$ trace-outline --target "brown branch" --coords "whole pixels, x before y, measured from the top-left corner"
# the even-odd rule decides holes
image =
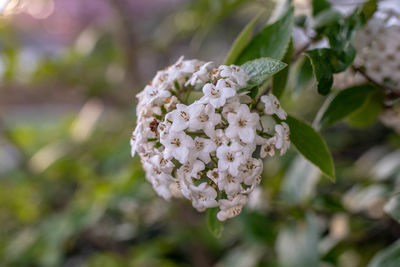
[[[389,98],[396,98],[400,97],[400,94],[396,92],[396,89],[386,85],[380,83],[373,78],[369,75],[361,68],[354,65],[351,65],[351,69],[355,72],[357,72],[361,74],[367,81],[384,90],[386,94]]]

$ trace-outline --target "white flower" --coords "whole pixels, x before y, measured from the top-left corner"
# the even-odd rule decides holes
[[[239,194],[232,199],[233,200],[224,199],[220,199],[219,201],[219,205],[221,210],[217,213],[217,216],[218,220],[223,221],[238,215],[241,211],[244,204],[245,205],[247,201],[247,196]]]
[[[159,123],[157,128],[157,132],[158,132],[160,137],[162,138],[167,135],[169,134],[172,123],[171,124],[168,120],[164,120],[164,121]]]
[[[199,211],[204,211],[206,208],[210,208],[218,206],[218,202],[214,199],[217,197],[217,193],[215,189],[207,184],[205,181],[204,183],[202,183],[198,186],[190,185],[190,188],[192,192],[192,203],[195,208]]]
[[[203,88],[203,91],[204,95],[200,101],[203,103],[210,103],[214,108],[218,108],[224,105],[225,104],[227,99],[234,96],[236,94],[236,90],[233,88],[228,86],[224,79],[219,79],[221,80],[218,80],[216,85],[209,83],[205,84]]]
[[[173,157],[178,160],[181,164],[184,164],[188,159],[189,152],[192,147],[193,149],[194,143],[194,142],[192,138],[184,133],[185,132],[170,132],[169,134],[165,136],[160,139],[161,144],[164,145],[165,149],[164,152],[164,156],[167,158]]]
[[[136,152],[137,146],[137,139],[138,139],[137,135],[136,130],[132,133],[132,135],[130,139],[131,152],[131,156],[134,157]]]
[[[241,165],[240,168],[242,175],[244,176],[244,180],[243,180],[246,185],[252,185],[255,183],[255,179],[259,177],[261,175],[263,166],[262,161],[258,159],[253,158],[249,158],[245,163],[246,164]]]
[[[149,104],[163,99],[171,96],[171,94],[168,90],[162,89],[149,85],[148,85],[144,88],[145,98]]]
[[[176,96],[172,96],[170,97],[169,97],[165,99],[164,99],[163,103],[164,105],[164,109],[165,107],[166,111],[170,111],[176,108],[176,106],[179,102],[178,98]]]
[[[202,108],[202,104],[193,104],[189,106],[188,106],[181,104],[177,104],[176,106],[176,110],[173,111],[169,113],[166,117],[166,119],[171,121],[172,123],[170,130],[176,132],[184,130],[189,127],[189,125],[191,121],[195,117],[197,117],[200,112]]]
[[[275,126],[276,136],[276,142],[275,146],[276,148],[281,150],[280,153],[280,155],[282,155],[286,152],[290,145],[290,133],[288,125],[286,123],[282,122],[282,123]]]
[[[186,86],[190,85],[193,86],[200,82],[205,83],[210,79],[209,74],[210,70],[214,67],[214,63],[212,62],[207,62],[206,64],[202,65],[198,71],[194,72],[190,79],[185,83]]]
[[[183,78],[195,72],[196,67],[198,63],[198,61],[194,60],[184,60],[184,56],[181,56],[176,63],[171,66],[168,70],[168,82],[172,83],[175,81],[179,81],[177,82],[181,83],[185,80]]]
[[[228,196],[236,195],[238,193],[242,190],[242,186],[241,183],[243,180],[243,178],[238,176],[239,175],[233,175],[228,172],[220,172],[217,181],[217,183],[219,190],[224,190]]]
[[[159,195],[164,198],[164,199],[169,200],[171,196],[171,193],[169,189],[170,184],[174,181],[173,177],[171,175],[164,173],[158,168],[155,166],[151,166],[153,167],[147,167],[146,169],[148,170],[147,175],[147,179],[152,183],[153,187],[157,193]]]
[[[221,129],[217,129],[209,135],[208,135],[217,146],[221,146],[223,144],[227,145],[229,141],[225,134],[225,132]]]
[[[286,112],[283,110],[280,104],[278,99],[273,95],[272,94],[268,94],[261,97],[261,103],[262,101],[265,105],[265,113],[269,115],[276,114],[281,120],[285,120],[287,116]]]
[[[224,118],[227,118],[228,114],[231,113],[236,113],[239,108],[241,104],[239,100],[236,98],[238,98],[236,95],[235,97],[230,99],[231,100],[226,104],[225,104],[222,111],[222,116],[223,114]],[[235,101],[230,101],[232,100],[234,100]]]
[[[209,139],[199,137],[195,137],[194,142],[194,152],[193,157],[201,159],[204,163],[208,163],[211,161],[210,154],[212,152],[216,150],[217,148],[216,144],[211,140]]]
[[[236,143],[234,143],[229,146],[225,145],[221,145],[217,150],[216,154],[219,160],[218,161],[218,167],[220,171],[224,171],[227,170],[233,175],[237,175],[238,173],[238,167],[244,162],[244,158],[241,151],[241,146]]]
[[[177,171],[177,175],[178,179],[182,179],[182,177],[189,181],[193,178],[198,179],[200,178],[199,173],[200,171],[204,170],[205,166],[203,162],[199,160],[196,160],[192,161],[188,161],[180,167]]]
[[[253,142],[255,135],[256,127],[259,122],[259,117],[257,113],[251,113],[248,106],[242,103],[236,113],[230,113],[226,116],[230,126],[226,129],[226,133],[227,137],[232,138],[238,136],[243,142],[248,143]]]
[[[176,182],[179,190],[184,197],[190,200],[192,199],[192,192],[190,188],[193,183],[192,179],[188,180],[185,176],[186,175],[182,175],[177,177],[178,180]]]
[[[151,163],[155,166],[159,166],[160,170],[166,173],[170,174],[172,171],[174,166],[173,162],[169,159],[165,158],[163,154],[157,154],[159,155],[154,155],[150,160]]]
[[[276,141],[276,138],[274,137],[267,139],[263,145],[262,144],[260,154],[261,158],[265,158],[267,155],[271,156],[271,157],[275,155],[275,151],[274,149]]]
[[[222,66],[219,66],[220,74],[221,77],[226,78],[233,78],[236,83],[240,86],[242,87],[246,85],[249,79],[249,77],[246,72],[243,71],[240,67],[233,65],[228,66],[224,65],[220,65]]]
[[[197,104],[195,105],[201,105],[202,107],[201,111],[195,114],[190,121],[189,130],[193,131],[202,130],[209,136],[215,131],[215,126],[220,123],[221,119],[221,115],[216,113],[214,107],[209,104],[205,105],[204,105],[196,102],[191,105]]]

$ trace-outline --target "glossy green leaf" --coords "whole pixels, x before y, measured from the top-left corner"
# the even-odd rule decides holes
[[[335,173],[334,166],[331,154],[324,139],[322,137],[311,125],[292,116],[288,116],[287,120],[285,122],[289,125],[290,131],[290,139],[292,143],[301,154],[312,163],[316,166],[327,176],[333,180],[335,180]]]
[[[289,72],[289,68],[287,67],[275,75],[273,76],[272,85],[272,93],[279,99],[284,92],[285,89],[287,84],[288,76]],[[294,42],[290,41],[289,46],[282,61],[287,64],[291,63],[291,59],[293,54],[293,43]]]
[[[240,54],[250,41],[252,36],[253,31],[256,24],[262,13],[261,11],[259,14],[250,21],[240,33],[232,45],[226,57],[225,62],[226,65],[234,64],[237,58],[238,58]]]
[[[219,238],[221,235],[223,231],[223,222],[219,221],[217,218],[218,208],[212,208],[207,210],[207,225],[209,230],[215,237]]]
[[[349,116],[348,121],[352,126],[359,127],[366,127],[370,125],[375,122],[378,116],[381,112],[383,107],[384,101],[384,97],[383,93],[379,90],[374,90],[376,91],[371,92],[366,100],[362,106],[355,112]]]
[[[288,47],[292,32],[294,23],[293,8],[290,8],[279,20],[272,24],[267,26],[259,33],[254,37],[242,52],[238,58],[235,63],[239,65],[243,64],[247,61],[255,59],[262,57],[267,57],[277,59],[282,59]]]
[[[385,205],[384,207],[384,211],[388,214],[399,223],[400,223],[400,194],[395,194],[397,195],[392,196],[389,200]]]
[[[400,266],[400,240],[398,240],[390,246],[379,252],[375,255],[368,265],[368,267],[396,267]]]
[[[340,121],[356,111],[361,108],[368,98],[371,93],[379,89],[372,85],[366,84],[345,89],[339,92],[335,97],[329,104],[327,108],[323,114],[319,123],[320,127],[326,127]]]
[[[323,48],[325,49],[317,49],[306,51],[305,54],[309,59],[311,63],[314,75],[317,82],[317,89],[320,94],[325,95],[329,93],[333,83],[333,72],[331,64],[330,65],[331,58],[329,49]]]
[[[271,76],[277,73],[286,67],[287,65],[281,61],[269,58],[261,58],[246,62],[241,66],[248,75],[249,75],[250,79],[248,83],[248,87],[252,87],[261,85],[265,83]]]

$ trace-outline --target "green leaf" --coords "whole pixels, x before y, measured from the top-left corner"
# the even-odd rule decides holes
[[[309,86],[313,78],[313,70],[309,59],[305,57],[304,57],[302,61],[298,67],[298,71],[296,73],[296,79],[295,77],[296,82],[295,86],[294,91],[298,92]]]
[[[240,33],[232,45],[229,52],[228,53],[225,60],[225,64],[228,65],[234,64],[240,54],[250,41],[251,39],[252,33],[257,22],[263,12],[260,12],[259,14],[250,21]]]
[[[272,93],[279,99],[283,93],[286,87],[287,81],[288,80],[289,68],[285,68],[274,76],[273,75],[272,86]],[[293,54],[293,43],[294,42],[290,41],[289,46],[282,61],[288,65],[291,61],[292,56]]]
[[[313,0],[312,3],[313,12],[313,16],[317,16],[316,15],[323,11],[331,8],[331,4],[328,1],[324,0]]]
[[[280,225],[277,239],[276,240],[275,246],[279,263],[280,264],[275,266],[285,267],[309,267],[320,266],[319,261],[318,245],[319,245],[321,237],[319,232],[318,219],[316,215],[308,211],[305,218],[301,218],[291,221],[287,219],[288,223]]]
[[[262,31],[255,36],[242,52],[238,58],[235,63],[239,65],[243,64],[247,61],[255,59],[262,57],[268,57],[276,59],[282,59],[286,51],[290,41],[294,23],[293,8],[291,7],[282,17],[274,23],[265,27]]]
[[[221,235],[223,231],[223,222],[219,221],[217,218],[218,208],[212,208],[207,210],[207,225],[210,232],[217,238],[219,238]]]
[[[333,83],[333,72],[331,64],[329,64],[331,60],[330,49],[324,48],[322,49],[317,49],[306,51],[305,54],[309,59],[312,66],[314,75],[317,82],[317,88],[319,93],[323,95],[327,95],[329,93]]]
[[[294,203],[304,203],[308,201],[315,193],[315,188],[319,179],[321,174],[317,167],[301,156],[297,155],[291,163],[284,175],[283,178],[280,189],[281,191],[281,197],[285,202]]]
[[[319,123],[320,127],[326,127],[335,123],[338,122],[356,111],[361,108],[368,98],[371,93],[379,89],[372,85],[366,84],[348,88],[339,92],[335,97],[329,104],[327,108],[323,114]]]
[[[307,159],[321,170],[321,172],[333,180],[335,180],[335,172],[332,157],[330,152],[325,141],[322,137],[312,126],[307,123],[300,120],[292,116],[288,116],[287,120],[285,122],[289,125],[291,138],[290,136],[291,141],[298,151]]]
[[[370,19],[376,11],[377,9],[377,0],[369,0],[362,5],[361,10],[362,15],[363,13],[364,19],[364,23]]]
[[[399,223],[400,223],[400,194],[397,194],[392,197],[389,200],[385,205],[384,207],[384,211],[388,214]]]
[[[368,265],[368,267],[396,267],[400,266],[400,240],[398,240],[390,246],[379,252],[375,255]]]
[[[333,24],[338,22],[343,17],[341,13],[335,10],[331,9],[327,9],[319,13],[315,18],[314,27],[317,29],[319,29]]]
[[[348,117],[348,121],[352,126],[359,127],[366,127],[370,125],[376,121],[376,119],[382,110],[384,102],[384,97],[383,93],[379,90],[375,90],[368,95],[368,97],[360,109],[359,109]]]
[[[273,59],[269,58],[260,58],[247,62],[241,66],[248,75],[249,75],[250,79],[248,83],[248,87],[260,86],[266,82],[271,76],[280,71],[288,65],[278,60]]]

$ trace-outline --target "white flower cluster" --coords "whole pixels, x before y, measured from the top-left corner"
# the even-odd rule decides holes
[[[362,29],[358,31],[354,39],[353,44],[356,49],[357,55],[354,62],[355,66],[365,71],[366,74],[377,82],[395,90],[400,92],[400,20],[394,20],[398,23],[389,24],[388,21],[394,22],[389,13],[386,18],[376,17],[372,18]],[[343,72],[335,75],[334,87],[341,89],[368,82],[364,76],[350,68]]]
[[[357,56],[354,63],[357,66],[363,67],[368,75],[376,81],[382,84],[385,84],[392,88],[397,89],[400,93],[400,25],[387,25],[383,19],[375,18],[370,20],[366,26],[357,33],[354,44],[357,51]]]
[[[381,113],[380,118],[381,121],[384,125],[393,129],[398,133],[400,134],[400,103],[389,108],[387,108]]]
[[[367,75],[379,83],[384,84],[400,92],[400,25],[393,24],[389,26],[383,19],[375,17],[369,21],[367,25],[359,31],[357,33],[353,42],[357,52],[357,55],[353,65],[363,69]],[[335,78],[337,80],[335,85],[340,88],[352,86],[352,85],[367,82],[365,78],[349,69],[346,72],[338,74]]]
[[[190,200],[197,211],[203,211],[208,208],[219,207],[217,218],[222,221],[238,215],[249,197],[247,197],[260,182],[263,165],[261,158],[274,155],[275,149],[279,149],[282,156],[290,146],[289,129],[286,123],[276,124],[272,130],[264,131],[258,114],[249,108],[249,98],[243,90],[250,77],[239,67],[222,65],[215,68],[212,62],[207,63],[196,60],[184,60],[180,58],[175,64],[159,72],[137,97],[139,102],[137,108],[137,125],[131,137],[132,157],[137,152],[140,156],[147,178],[152,184],[156,192],[165,199],[181,195]],[[276,114],[282,120],[286,119],[286,113],[272,94],[263,96],[261,100],[265,106],[264,115]],[[191,104],[185,104],[192,90],[202,90],[202,97]]]

